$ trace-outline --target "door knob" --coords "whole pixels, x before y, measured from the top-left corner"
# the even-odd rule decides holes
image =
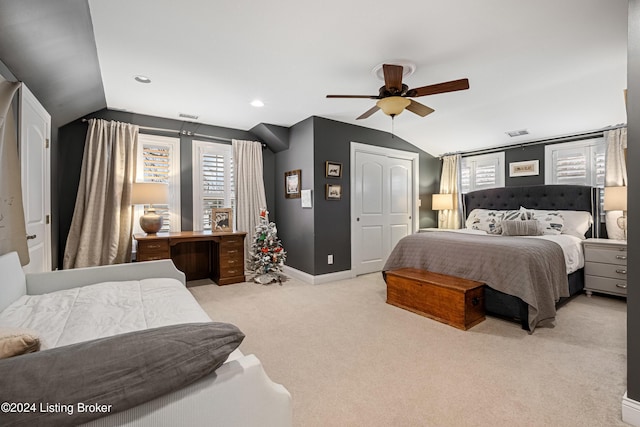
[[[38,236],[35,234],[31,235],[28,235],[26,236],[27,240],[31,240],[36,238]]]

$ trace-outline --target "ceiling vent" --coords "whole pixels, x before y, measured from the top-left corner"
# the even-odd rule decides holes
[[[197,120],[199,116],[190,114],[180,113],[179,112],[179,117],[182,118],[186,119]]]
[[[511,131],[506,132],[507,135],[511,137],[516,137],[526,135],[530,134],[529,133],[529,131],[525,129],[521,130]]]

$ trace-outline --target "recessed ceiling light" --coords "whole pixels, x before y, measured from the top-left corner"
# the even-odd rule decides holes
[[[257,99],[255,99],[249,104],[255,107],[263,107],[264,105],[264,104],[261,100]]]
[[[151,83],[151,79],[146,76],[140,75],[138,75],[133,78],[138,82],[143,83]]]

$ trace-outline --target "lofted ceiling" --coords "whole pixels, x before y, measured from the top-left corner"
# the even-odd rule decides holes
[[[154,0],[88,0],[88,17],[81,17],[93,32],[97,54],[82,56],[99,70],[107,108],[181,120],[179,113],[199,116],[196,122],[247,130],[262,122],[288,127],[313,115],[391,132],[392,120],[379,111],[366,120],[354,120],[376,103],[366,99],[325,99],[326,94],[376,94],[383,83],[371,70],[385,62],[407,61],[416,65],[415,72],[403,80],[410,88],[468,77],[470,90],[416,98],[436,111],[423,118],[406,111],[394,119],[393,133],[435,156],[449,151],[464,151],[588,131],[627,121],[622,91],[626,86],[627,30],[627,0],[456,0],[400,0],[390,3],[357,0],[325,0],[321,2],[222,0]],[[504,132],[527,129],[530,134],[512,139]],[[137,75],[149,76],[151,83],[145,85],[134,80]],[[249,105],[254,98],[265,103],[261,109]],[[59,4],[81,3],[75,0],[42,3]]]

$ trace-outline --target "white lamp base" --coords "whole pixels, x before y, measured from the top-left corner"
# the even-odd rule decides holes
[[[146,214],[140,217],[140,225],[145,233],[150,234],[156,234],[162,228],[163,222],[163,217],[157,214],[156,213],[154,208],[148,209]]]
[[[617,224],[619,228],[623,230],[624,236],[624,240],[627,240],[627,222],[626,211],[623,211],[623,215],[617,218]]]

